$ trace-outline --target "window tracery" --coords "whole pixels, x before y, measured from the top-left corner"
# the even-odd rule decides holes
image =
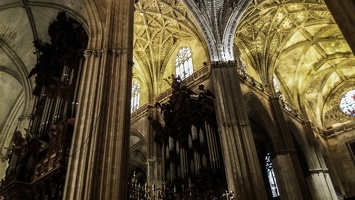
[[[184,47],[180,49],[177,55],[175,67],[176,67],[176,76],[180,76],[181,80],[183,80],[189,76],[192,75],[193,71],[193,68],[191,51],[188,47]]]
[[[348,91],[341,99],[340,103],[340,107],[343,112],[348,115],[355,116],[355,89]]]
[[[133,81],[132,86],[131,104],[131,112],[132,112],[138,109],[139,108],[140,94],[140,85],[137,81]]]
[[[277,184],[275,175],[272,164],[270,155],[268,152],[265,157],[265,165],[267,172],[267,174],[271,190],[273,198],[278,197],[280,196],[279,191]]]

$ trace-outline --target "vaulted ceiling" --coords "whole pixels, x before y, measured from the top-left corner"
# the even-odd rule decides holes
[[[333,109],[335,104],[334,98],[338,100],[355,77],[355,70],[351,70],[355,64],[355,59],[344,39],[322,0],[256,0],[251,2],[242,16],[234,36],[234,45],[240,52],[250,71],[254,71],[258,74],[255,78],[264,83],[270,83],[274,75],[278,78],[283,93],[288,102],[298,108],[309,112],[320,126],[324,123],[324,114]],[[59,11],[65,11],[80,22],[88,29],[87,14],[80,0],[1,0],[0,5],[0,90],[0,126],[0,131],[13,111],[20,113],[31,113],[30,109],[25,112],[19,111],[24,105],[34,99],[31,95],[34,80],[26,77],[36,63],[35,49],[32,42],[36,39],[48,40],[47,28],[50,22],[54,20]],[[192,43],[200,48],[200,53],[206,57],[203,61],[208,60],[207,46],[201,31],[190,12],[182,2],[177,0],[140,0],[135,5],[136,10],[134,16],[134,56],[136,64],[134,71],[146,85],[153,85],[165,78],[164,73],[169,66],[169,60],[178,46],[182,43]]]
[[[328,10],[322,1],[316,0],[294,0],[290,1],[284,0],[266,0],[264,1],[253,1],[245,12],[235,35],[234,44],[239,47],[244,61],[248,63],[250,71],[255,71],[260,75],[259,80],[266,84],[273,85],[272,78],[276,77],[280,84],[283,95],[287,102],[299,109],[308,113],[308,117],[318,125],[328,124],[325,120],[325,116],[329,110],[333,110],[342,116],[339,105],[340,97],[344,94],[343,92],[353,87],[353,81],[355,77],[355,58]],[[333,95],[338,92],[338,96]],[[341,90],[340,94],[337,90]]]
[[[134,56],[136,60],[136,69],[134,72],[138,74],[142,82],[143,82],[154,87],[150,88],[155,95],[159,91],[153,91],[159,88],[158,86],[153,86],[164,79],[164,73],[167,68],[172,67],[168,64],[169,60],[179,44],[188,41],[191,46],[193,40],[200,42],[198,46],[202,46],[203,37],[196,26],[193,18],[181,1],[173,0],[166,1],[158,0],[140,0],[135,5],[136,10],[134,16]]]

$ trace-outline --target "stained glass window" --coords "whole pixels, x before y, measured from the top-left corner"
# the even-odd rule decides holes
[[[181,80],[185,79],[186,78],[191,75],[192,75],[193,71],[193,69],[192,58],[190,49],[188,47],[184,47],[179,50],[176,60],[176,76],[180,76]]]
[[[350,90],[341,98],[340,105],[341,110],[346,114],[350,115],[355,116],[355,90]]]
[[[133,81],[132,86],[131,104],[131,112],[132,112],[138,109],[139,108],[140,94],[140,86],[138,82],[137,81]]]
[[[278,197],[280,196],[279,191],[277,184],[275,175],[272,164],[270,155],[268,152],[265,158],[266,168],[266,169],[269,182],[273,198]]]

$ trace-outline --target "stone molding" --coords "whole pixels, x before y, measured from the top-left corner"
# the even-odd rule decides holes
[[[110,49],[108,48],[104,48],[102,49],[92,50],[88,49],[84,51],[84,55],[86,58],[91,56],[100,57],[104,54],[115,55],[116,57],[121,54],[125,54],[129,51],[128,50],[127,48],[120,48],[118,49],[114,48]]]

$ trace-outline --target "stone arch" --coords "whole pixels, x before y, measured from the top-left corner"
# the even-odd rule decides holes
[[[238,5],[235,7],[227,22],[225,29],[223,33],[222,46],[226,47],[225,48],[225,56],[227,60],[232,60],[237,59],[234,54],[233,51],[233,41],[237,27],[238,24],[242,16],[243,11],[244,11],[249,4],[250,4],[251,0],[246,0],[248,1],[239,1]]]
[[[100,15],[100,11],[96,2],[92,1],[88,1],[82,0],[82,4],[85,8],[87,12],[86,12],[88,17],[87,22],[87,30],[89,38],[88,47],[86,48],[91,49],[95,50],[103,48],[104,35],[103,32],[104,27],[103,26],[103,16]]]
[[[266,107],[258,97],[253,93],[249,92],[244,95],[244,99],[246,103],[247,112],[250,123],[251,130],[253,135],[255,147],[256,147],[258,159],[265,187],[266,192],[269,199],[273,199],[273,190],[269,181],[270,181],[266,168],[267,164],[266,158],[269,157],[271,161],[275,156],[276,152],[278,152],[278,145],[279,141],[278,132],[274,126],[272,122],[273,120],[270,115]]]
[[[20,104],[22,108],[20,112],[19,109],[16,109],[17,113],[10,113],[10,115],[15,115],[14,119],[6,121],[7,129],[3,129],[2,132],[7,135],[9,134],[11,135],[9,139],[12,137],[13,132],[17,122],[16,116],[17,118],[21,115],[27,117],[29,116],[32,110],[31,106],[32,106],[34,99],[32,95],[33,86],[32,85],[31,80],[27,78],[28,74],[25,63],[23,61],[11,46],[2,39],[0,39],[0,48],[4,51],[6,55],[12,62],[16,69],[11,69],[10,67],[4,66],[0,66],[0,70],[8,74],[16,79],[20,83],[23,88],[21,92],[24,97],[17,100],[22,100],[15,104]]]
[[[130,158],[128,168],[129,177],[132,177],[134,173],[138,181],[141,185],[145,183],[147,179],[147,172],[148,174],[146,162],[147,162],[147,143],[146,139],[140,132],[131,130],[130,133],[130,137],[129,152]]]
[[[218,50],[218,45],[212,30],[211,30],[206,12],[200,11],[197,5],[196,5],[194,1],[184,0],[183,1],[184,3],[196,21],[202,33],[203,37],[205,40],[205,44],[207,47],[209,54],[210,58],[212,61],[216,61],[220,60],[220,53]]]
[[[254,94],[250,92],[245,94],[244,95],[244,99],[246,103],[247,107],[247,111],[248,117],[251,122],[251,123],[258,124],[259,127],[263,129],[265,134],[267,134],[263,137],[268,140],[270,148],[272,148],[270,150],[274,151],[275,147],[274,143],[277,142],[278,138],[276,127],[274,127],[273,119],[271,117],[265,106],[259,98]]]

